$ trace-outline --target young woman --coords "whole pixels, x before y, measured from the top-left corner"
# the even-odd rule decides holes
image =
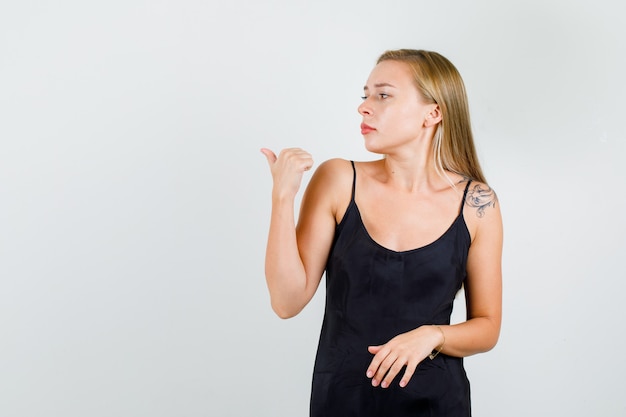
[[[469,385],[463,366],[463,357],[492,349],[498,340],[501,321],[501,280],[502,220],[495,192],[486,184],[475,153],[464,84],[454,65],[438,53],[420,50],[386,51],[379,59],[364,87],[363,103],[357,108],[362,117],[361,131],[366,149],[383,157],[363,163],[334,159],[322,163],[310,180],[302,200],[297,225],[294,216],[294,201],[304,172],[313,166],[312,156],[300,148],[284,149],[278,156],[268,149],[261,149],[269,163],[273,179],[271,220],[266,255],[266,277],[273,309],[282,319],[297,315],[311,299],[326,271],[326,306],[313,377],[310,416],[338,417],[466,416],[471,415]],[[462,323],[449,325],[455,295],[463,287],[466,295],[467,319]]]

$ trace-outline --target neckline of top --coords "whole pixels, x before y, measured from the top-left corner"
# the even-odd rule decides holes
[[[418,247],[400,251],[389,248],[381,244],[372,237],[366,227],[362,219],[361,213],[356,202],[352,199],[346,213],[352,209],[354,209],[358,218],[360,227],[371,243],[387,252],[399,255],[421,251],[433,246],[443,240],[450,232],[459,221],[462,221],[467,230],[467,226],[464,221],[463,210],[457,215],[447,229],[433,241],[424,245]],[[343,218],[340,223],[343,223]],[[344,216],[344,218],[348,216]]]

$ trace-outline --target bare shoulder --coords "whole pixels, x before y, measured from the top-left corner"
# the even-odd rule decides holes
[[[346,183],[351,184],[353,176],[353,172],[350,161],[338,158],[334,158],[322,162],[315,171],[311,181],[315,185],[320,185],[325,188],[326,192],[337,189],[342,190]]]
[[[347,160],[339,158],[332,158],[334,159],[329,159],[321,163],[317,169],[319,171],[325,174],[338,175],[344,175],[348,174],[351,179],[352,177],[352,171],[351,162]]]
[[[471,210],[468,210],[478,218],[483,218],[491,213],[495,211],[499,212],[499,202],[495,190],[485,183],[472,181],[469,186],[465,199],[465,206]]]
[[[501,239],[502,231],[502,222],[500,208],[500,203],[494,189],[487,184],[482,182],[472,181],[468,188],[464,203],[464,217],[473,242],[477,236],[483,236],[483,240],[488,236],[497,240]]]
[[[350,161],[338,158],[334,158],[325,161],[318,166],[309,183],[306,194],[314,198],[319,201],[326,201],[330,206],[332,211],[336,218],[341,218],[350,200],[354,172]]]

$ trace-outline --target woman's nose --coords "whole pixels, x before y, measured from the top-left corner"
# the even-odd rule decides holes
[[[367,100],[366,98],[358,107],[358,112],[363,116],[367,115],[371,115],[371,109],[368,105]]]

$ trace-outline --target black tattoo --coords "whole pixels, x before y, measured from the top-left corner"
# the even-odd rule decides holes
[[[485,213],[485,209],[489,207],[495,207],[497,202],[497,197],[495,191],[490,187],[486,185],[482,184],[476,184],[467,192],[466,202],[469,206],[473,208],[477,208],[477,217],[482,218]]]

